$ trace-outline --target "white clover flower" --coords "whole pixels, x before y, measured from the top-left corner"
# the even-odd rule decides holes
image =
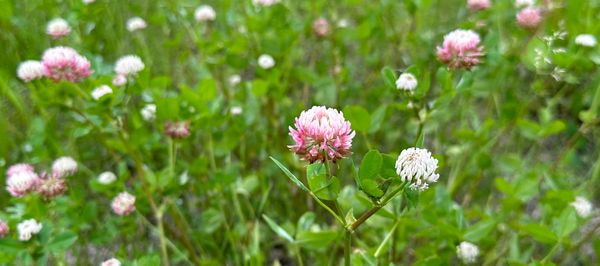
[[[402,151],[397,160],[395,165],[397,174],[400,176],[403,182],[409,182],[411,189],[422,191],[428,188],[428,184],[438,182],[439,174],[435,173],[438,165],[438,160],[432,157],[431,153],[428,150],[419,148],[409,148]]]
[[[30,240],[33,234],[37,234],[41,231],[42,227],[42,224],[37,222],[35,219],[30,219],[22,222],[17,225],[17,227],[19,234],[19,240],[22,241],[26,241]]]
[[[59,38],[68,35],[71,31],[71,29],[66,20],[65,20],[61,18],[55,18],[48,22],[46,30],[46,34],[50,35],[55,38]]]
[[[253,4],[256,6],[262,6],[267,7],[271,6],[280,2],[280,0],[252,0]]]
[[[535,0],[515,0],[515,6],[520,8],[521,7],[530,7],[534,5],[535,5]]]
[[[117,178],[115,174],[109,171],[108,171],[101,173],[98,177],[98,182],[102,184],[107,185],[113,183]]]
[[[129,32],[132,32],[143,29],[147,27],[145,20],[139,17],[133,17],[129,19],[128,19],[126,23],[126,27]]]
[[[238,115],[242,113],[243,111],[242,107],[238,106],[233,106],[235,107],[232,107],[230,111],[232,115]]]
[[[589,217],[592,211],[593,207],[592,203],[583,197],[578,196],[575,201],[571,202],[570,205],[574,207],[577,213],[580,217],[585,218]]]
[[[117,61],[115,65],[114,70],[117,74],[125,76],[134,75],[141,71],[145,68],[145,66],[141,59],[138,56],[134,55],[127,55],[122,57]]]
[[[115,258],[111,258],[111,259],[105,261],[100,265],[103,266],[121,266],[121,262]]]
[[[104,96],[113,93],[112,89],[108,86],[106,85],[102,85],[99,87],[94,89],[91,94],[93,99],[96,100],[98,100]]]
[[[82,0],[83,3],[87,5],[88,4],[94,3],[96,1],[94,0]]]
[[[479,255],[479,248],[475,245],[471,243],[464,241],[463,241],[456,247],[457,255],[465,264],[471,264],[476,262],[477,258]]]
[[[231,76],[230,76],[228,80],[228,81],[230,85],[230,86],[234,86],[238,85],[241,81],[241,76],[236,74]]]
[[[78,166],[76,161],[71,157],[64,156],[66,157],[61,157],[57,159],[53,162],[52,167],[53,175],[59,177],[63,177],[70,176],[76,173],[78,169]]]
[[[396,85],[397,89],[399,89],[407,91],[412,91],[417,87],[418,83],[416,78],[413,74],[409,73],[402,73],[396,81]]]
[[[22,80],[26,82],[28,82],[32,80],[42,78],[44,75],[44,68],[41,62],[39,61],[32,60],[28,60],[23,62],[18,66],[17,72],[17,76]]]
[[[349,20],[344,18],[345,19],[340,19],[337,23],[337,27],[342,28],[346,28],[350,26],[350,24]]]
[[[265,69],[269,69],[273,67],[275,65],[275,61],[272,56],[271,56],[267,54],[262,54],[264,55],[260,55],[258,59],[258,64],[261,68]]]
[[[590,34],[581,34],[575,37],[575,43],[581,46],[589,47],[593,47],[596,46],[597,42],[596,37]]]
[[[216,19],[216,13],[214,9],[211,6],[207,5],[203,5],[199,7],[195,10],[194,15],[195,19],[199,22],[212,21]]]
[[[155,104],[147,104],[141,109],[140,113],[142,117],[145,121],[152,121],[155,119],[156,111],[157,108]]]

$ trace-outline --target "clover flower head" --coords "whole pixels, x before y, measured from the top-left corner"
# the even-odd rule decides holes
[[[455,69],[462,68],[469,70],[474,66],[480,63],[480,58],[482,55],[482,48],[480,45],[480,38],[478,34],[471,30],[457,29],[444,36],[443,46],[437,48],[437,55],[440,61]]]
[[[436,173],[438,165],[438,160],[432,157],[431,153],[425,149],[411,147],[402,151],[397,160],[395,165],[397,174],[398,174],[403,182],[410,182],[410,189],[422,191],[427,189],[430,183],[436,183],[440,175]]]
[[[318,161],[324,162],[327,160],[334,162],[345,157],[351,153],[352,140],[356,133],[351,129],[351,125],[349,121],[345,120],[343,113],[335,109],[322,106],[315,106],[310,109],[303,111],[295,120],[295,128],[289,127],[289,134],[293,139],[295,143],[289,146],[290,150],[294,152],[311,163]]]

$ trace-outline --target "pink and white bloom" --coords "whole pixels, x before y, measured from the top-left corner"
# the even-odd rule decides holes
[[[32,60],[28,60],[23,62],[18,66],[17,72],[17,76],[22,80],[26,82],[28,82],[32,80],[42,78],[44,75],[44,68],[41,62],[39,61]]]
[[[470,10],[475,11],[488,9],[490,6],[491,5],[490,0],[468,0],[467,3]]]
[[[116,214],[121,216],[125,216],[135,211],[135,204],[136,198],[132,195],[126,192],[121,192],[118,196],[114,198],[111,204],[111,208]]]
[[[178,122],[167,121],[164,126],[165,134],[175,139],[180,139],[188,137],[190,134],[190,123],[187,121],[176,121]]]
[[[129,19],[128,19],[126,23],[126,27],[129,32],[133,32],[138,30],[145,29],[147,26],[145,20],[139,17],[133,17]]]
[[[67,47],[59,47],[61,46],[47,49],[42,56],[42,64],[44,69],[44,75],[56,81],[65,80],[72,82],[77,82],[86,77],[90,76],[92,72],[90,68],[90,62],[84,57],[78,54],[74,49]]]
[[[67,185],[66,180],[61,177],[54,174],[50,175],[46,173],[42,173],[41,177],[41,181],[37,187],[36,190],[39,194],[46,198],[50,198],[52,197],[59,196],[65,193],[67,189]]]
[[[538,27],[540,23],[542,18],[540,9],[532,7],[522,9],[517,15],[516,18],[518,25],[524,28],[529,29],[534,29]]]
[[[0,239],[5,237],[10,231],[10,229],[7,223],[1,220],[0,221]]]
[[[480,63],[480,58],[482,55],[482,48],[480,45],[480,37],[476,32],[469,30],[457,29],[444,36],[443,46],[437,48],[437,55],[440,61],[455,69],[460,68],[464,68],[468,70],[474,66]]]
[[[9,167],[6,173],[7,176],[9,177],[15,174],[22,172],[33,172],[34,174],[35,170],[34,167],[32,165],[23,163],[18,163],[20,164],[16,164]]]
[[[126,76],[118,74],[118,76],[117,74],[113,80],[112,79],[112,84],[115,86],[122,86],[126,84],[127,80]]]
[[[402,151],[397,160],[395,166],[397,174],[400,176],[402,182],[409,182],[411,189],[422,191],[428,188],[430,183],[436,183],[440,175],[436,173],[438,165],[438,160],[432,157],[431,153],[425,149],[411,147]]]
[[[318,161],[324,162],[327,160],[334,162],[345,157],[351,153],[352,140],[356,133],[351,128],[351,123],[344,118],[343,113],[335,109],[322,106],[315,106],[308,110],[302,111],[299,117],[295,119],[295,128],[289,127],[289,134],[293,139],[296,144],[288,146],[292,151],[311,163]]]
[[[256,6],[260,6],[267,7],[271,6],[280,2],[280,0],[252,0],[253,4]]]
[[[66,20],[65,20],[61,18],[55,18],[48,22],[46,30],[46,33],[56,39],[60,38],[67,35],[71,32],[71,29]]]
[[[312,28],[314,33],[319,37],[323,37],[327,36],[330,32],[330,26],[328,20],[324,18],[319,18],[314,21],[313,20]]]
[[[32,171],[20,171],[7,176],[6,184],[6,188],[9,193],[14,197],[21,197],[26,194],[35,190],[41,181],[40,177],[36,173]]]
[[[17,225],[17,227],[19,234],[19,240],[22,241],[27,241],[31,239],[32,235],[38,234],[41,230],[42,228],[42,224],[37,222],[35,219],[30,219],[22,222]]]
[[[112,258],[110,259],[105,261],[100,265],[103,266],[121,266],[121,262],[118,260],[114,258]]]
[[[55,176],[60,177],[64,177],[73,175],[77,172],[78,168],[77,162],[71,157],[65,156],[57,159],[53,162],[52,167],[52,174]]]
[[[138,72],[142,71],[145,67],[144,63],[142,61],[139,56],[133,55],[126,55],[117,60],[115,64],[114,71],[119,75],[125,76],[125,77],[137,74]]]
[[[207,5],[204,5],[197,7],[194,13],[195,20],[199,22],[201,22],[212,21],[216,19],[216,13],[214,9],[211,6]]]
[[[101,85],[101,86],[94,89],[91,94],[93,99],[96,100],[98,100],[104,96],[113,93],[113,91],[109,86],[105,85]]]

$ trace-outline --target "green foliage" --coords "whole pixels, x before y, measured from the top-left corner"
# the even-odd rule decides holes
[[[286,1],[267,7],[255,6],[252,0],[193,1],[187,0],[124,1],[97,0],[89,5],[80,1],[0,0],[0,179],[5,187],[7,168],[16,163],[31,163],[38,173],[51,172],[53,159],[71,155],[78,163],[78,173],[65,179],[69,189],[62,195],[46,199],[34,192],[17,199],[4,190],[0,193],[0,220],[7,222],[11,231],[0,240],[0,265],[97,265],[113,256],[128,265],[216,265],[340,265],[344,260],[345,229],[362,222],[352,233],[351,265],[460,265],[455,246],[464,240],[479,246],[480,255],[474,265],[598,265],[600,242],[595,236],[600,178],[600,48],[578,45],[576,36],[587,33],[599,38],[600,1],[534,1],[544,11],[540,27],[530,31],[519,27],[514,19],[519,9],[512,0],[492,1],[489,9],[472,11],[464,0]],[[347,159],[309,164],[287,148],[294,143],[288,132],[303,110],[322,105],[340,110],[356,133]],[[57,46],[71,46],[90,61],[93,75],[77,83],[55,82],[46,78],[25,82],[15,76],[20,62],[40,59],[46,49]],[[438,161],[439,181],[419,193],[400,181],[394,165],[401,150],[411,147],[427,148]],[[458,28],[475,30],[481,38],[482,62],[470,70],[449,68],[436,58],[436,49],[443,44],[444,35]],[[122,86],[112,85],[115,61],[127,54],[139,55],[146,67]],[[120,217],[110,209],[112,199],[125,190],[136,197],[136,211]],[[56,40],[46,34],[46,22],[59,16],[68,21],[72,33]],[[190,136],[173,140],[164,133],[166,121],[189,121]],[[18,223],[35,218],[44,228],[29,241],[19,241]],[[397,90],[394,82],[403,73],[413,73],[419,83],[413,92]],[[200,23],[193,18],[199,4],[212,5],[217,19]],[[580,216],[572,204],[578,196],[590,200],[594,207],[589,217]],[[323,17],[329,21],[329,34],[319,37],[313,30],[313,20]],[[129,33],[126,20],[137,15],[147,22],[147,28]],[[95,101],[91,96],[93,89],[108,84],[114,92]],[[256,60],[264,53],[274,57],[276,66],[264,70]],[[156,118],[148,121],[140,111],[148,104],[156,104]],[[104,171],[115,172],[115,182],[104,185],[97,177]]]

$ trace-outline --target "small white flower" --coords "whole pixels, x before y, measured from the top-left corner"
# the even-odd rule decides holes
[[[280,0],[254,0],[252,1],[255,6],[262,6],[266,7],[271,6],[280,2]]]
[[[18,66],[17,72],[17,76],[22,80],[26,82],[28,82],[35,79],[38,79],[44,76],[44,68],[41,62],[32,60],[28,60],[23,62]]]
[[[230,85],[230,86],[234,86],[238,85],[241,81],[241,76],[236,74],[237,75],[233,75],[229,77],[228,81]]]
[[[129,19],[128,19],[126,23],[126,27],[129,32],[133,32],[138,30],[143,29],[147,27],[145,20],[139,17],[134,17]]]
[[[340,28],[347,28],[350,24],[349,20],[347,19],[341,19],[337,22],[337,26]]]
[[[50,35],[55,38],[59,38],[68,35],[71,31],[71,29],[66,20],[59,18],[50,20],[47,25],[46,32],[49,36]]]
[[[42,224],[37,222],[35,219],[30,219],[22,222],[17,225],[17,227],[19,234],[19,240],[22,241],[26,241],[30,240],[33,234],[37,234],[41,231],[42,227]]]
[[[91,94],[93,99],[98,100],[104,96],[112,93],[113,92],[111,88],[109,86],[105,85],[101,85],[100,87],[94,89]]]
[[[98,182],[102,184],[107,185],[113,183],[117,178],[115,174],[109,171],[108,171],[101,173],[98,177]]]
[[[396,85],[397,89],[405,90],[408,91],[412,91],[417,87],[418,83],[416,78],[413,74],[409,73],[402,73],[396,81]]]
[[[210,6],[206,5],[201,5],[203,6],[200,6],[195,10],[194,15],[195,19],[199,22],[212,21],[216,19],[216,13],[214,9]]]
[[[428,150],[419,148],[409,148],[402,151],[397,160],[395,165],[397,174],[400,176],[403,182],[409,182],[411,189],[422,191],[428,188],[429,183],[436,183],[440,175],[435,172],[438,166],[438,160],[432,157],[431,153]]]
[[[597,42],[596,38],[593,35],[589,34],[581,34],[577,36],[576,35],[575,42],[576,44],[587,47],[592,47],[596,46]]]
[[[64,177],[72,175],[76,173],[78,169],[78,167],[77,163],[73,158],[65,156],[66,157],[61,157],[57,159],[53,162],[52,167],[53,175],[55,175],[59,177]]]
[[[96,1],[94,0],[82,0],[83,3],[87,5],[88,4],[94,3]]]
[[[456,251],[459,258],[466,264],[468,264],[475,263],[479,254],[479,248],[475,245],[471,243],[464,241],[463,241],[456,247]]]
[[[232,107],[230,112],[231,112],[232,115],[238,115],[242,113],[243,111],[242,107],[238,106],[233,106],[235,107]]]
[[[583,197],[578,196],[575,201],[571,202],[570,205],[574,207],[577,213],[580,217],[585,218],[589,217],[592,211],[593,207],[592,203]]]
[[[523,7],[531,7],[531,6],[535,5],[535,0],[515,0],[515,6],[520,8]]]
[[[114,70],[117,74],[125,76],[133,75],[141,71],[145,68],[145,66],[141,59],[138,56],[134,55],[127,55],[122,57],[117,61],[115,65]]]
[[[265,54],[259,56],[258,61],[259,66],[264,69],[268,69],[272,68],[275,64],[275,61],[272,56]]]
[[[121,262],[115,258],[111,258],[111,259],[105,261],[100,265],[103,266],[121,266]]]
[[[157,108],[155,104],[147,104],[142,108],[140,112],[142,116],[142,118],[146,121],[152,121],[155,119],[156,111]]]

